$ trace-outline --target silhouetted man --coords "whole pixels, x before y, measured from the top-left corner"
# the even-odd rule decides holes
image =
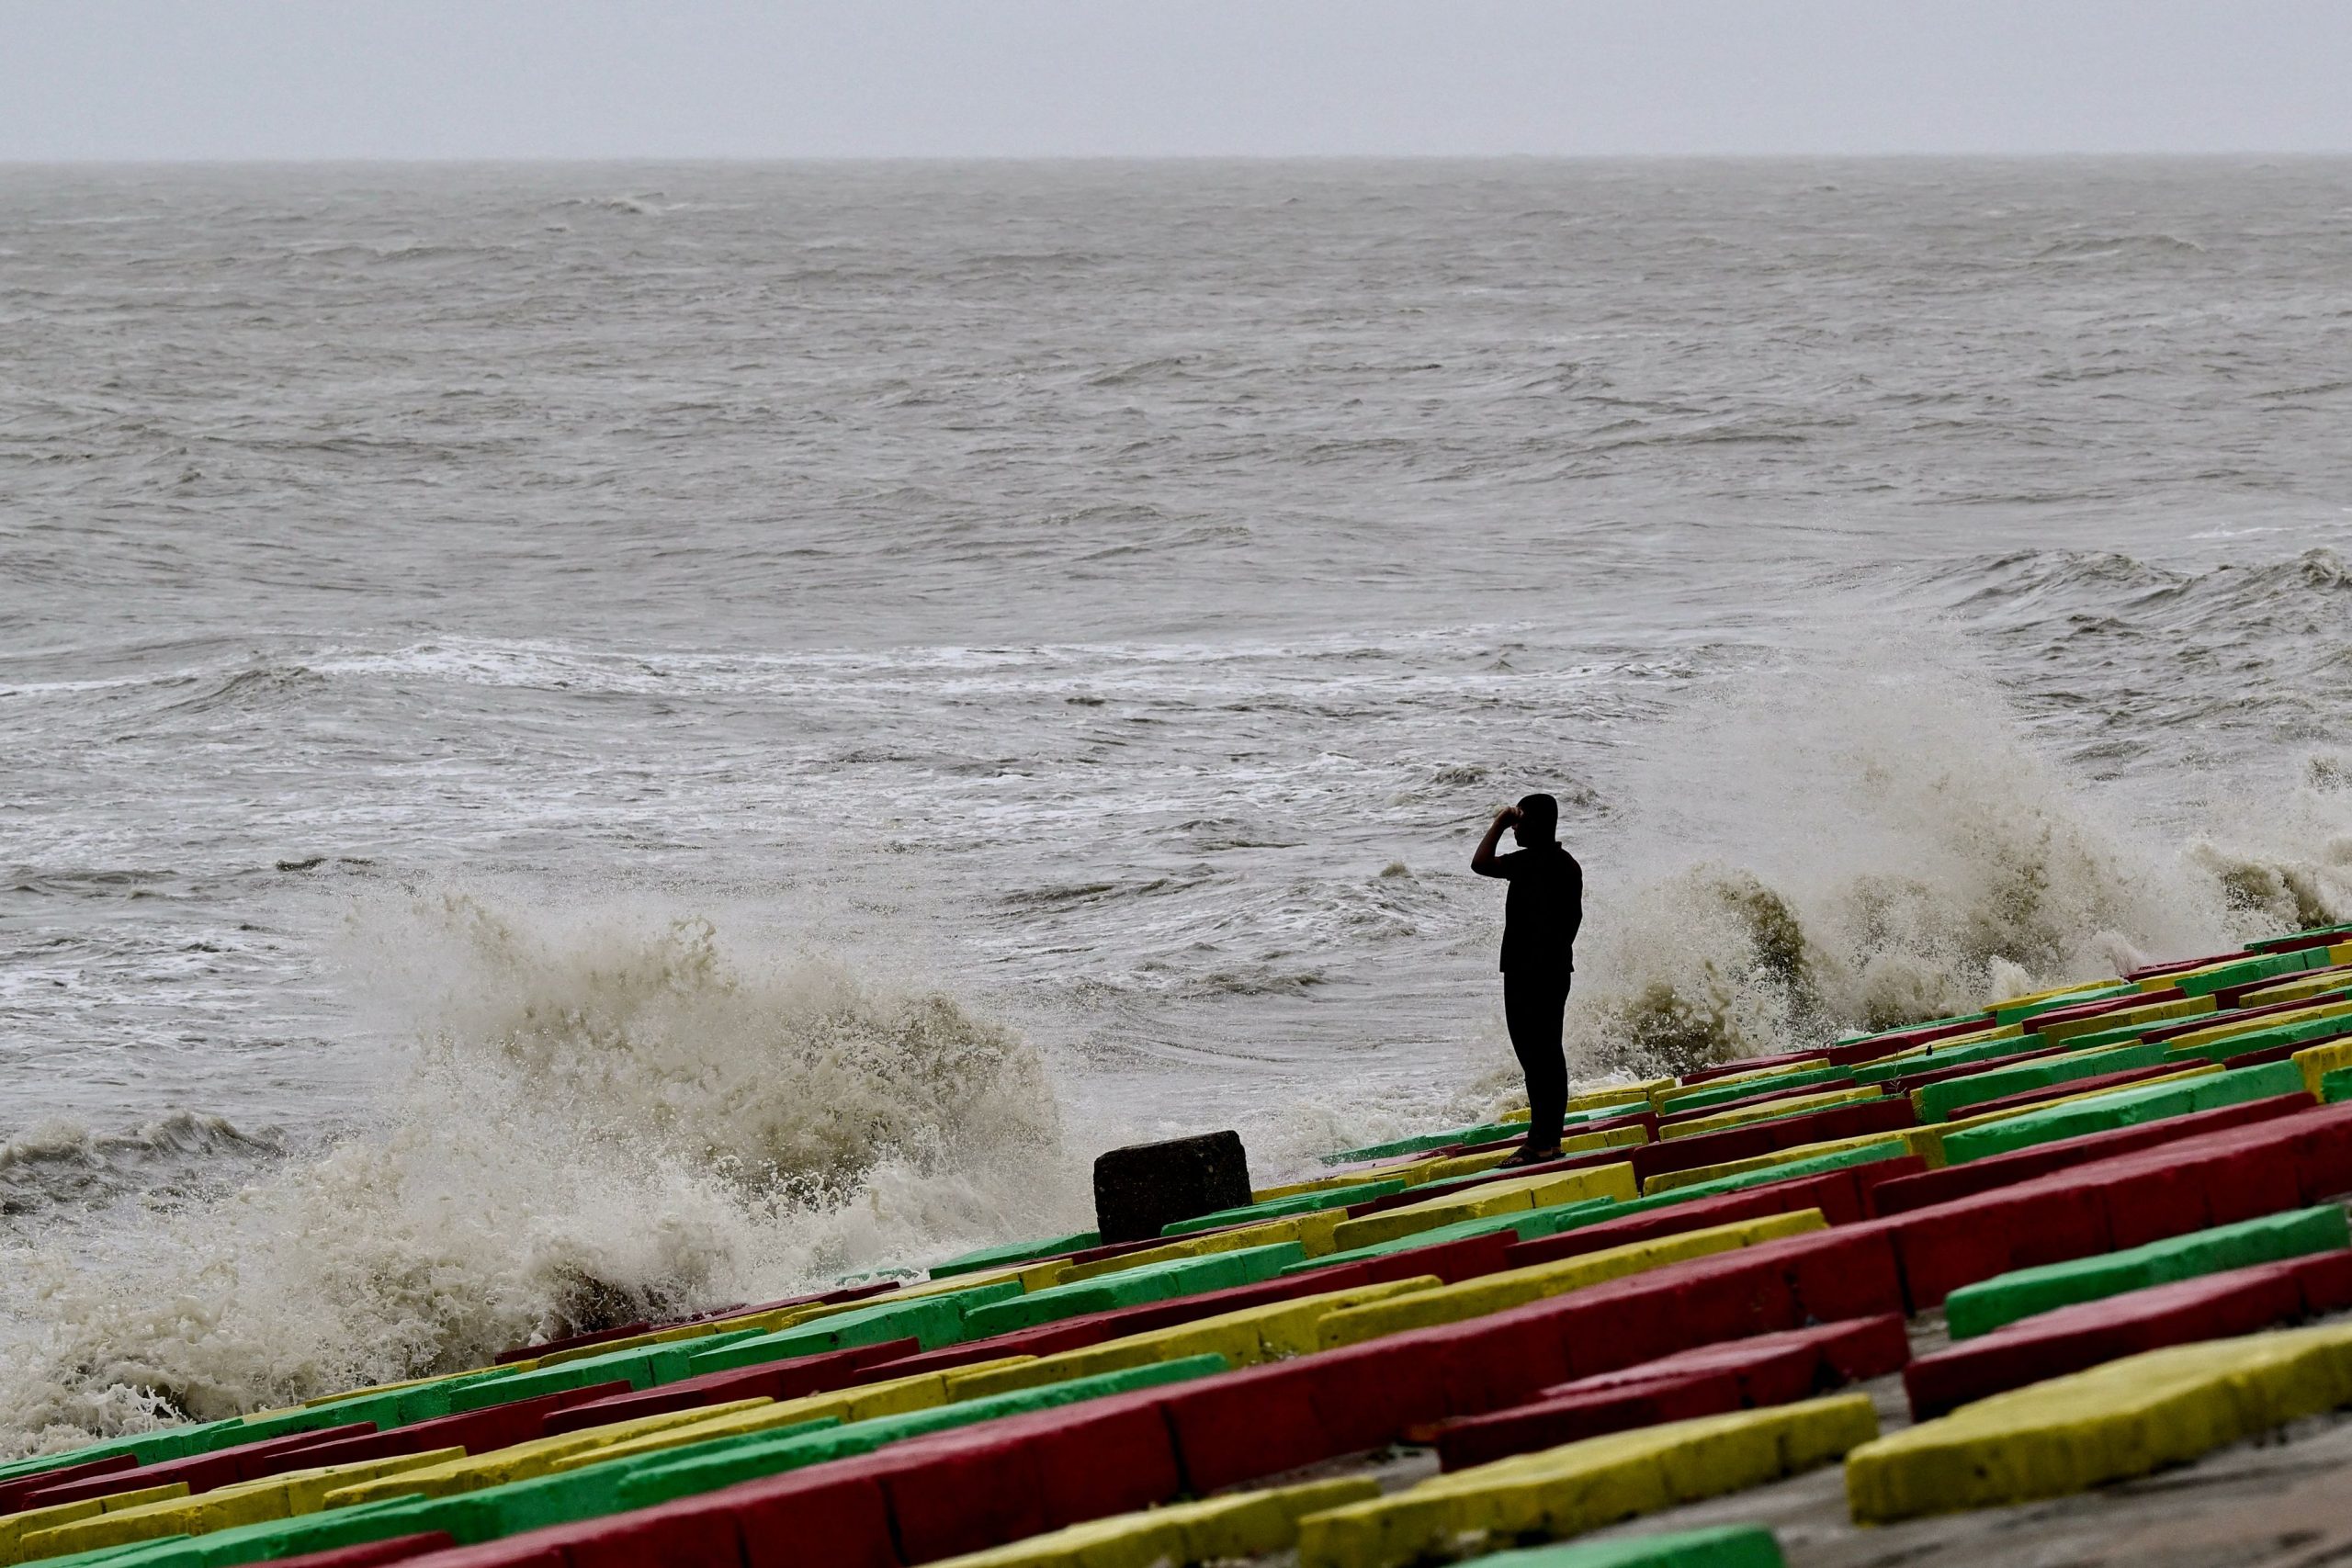
[[[1573,943],[1581,922],[1582,872],[1579,863],[1556,841],[1557,802],[1548,794],[1532,794],[1498,812],[1473,856],[1473,872],[1510,882],[1500,959],[1508,1028],[1528,1086],[1531,1126],[1526,1142],[1505,1166],[1521,1166],[1558,1156],[1568,1087],[1562,1039],[1564,1010],[1573,975]],[[1521,847],[1508,855],[1496,853],[1504,829],[1511,828]]]

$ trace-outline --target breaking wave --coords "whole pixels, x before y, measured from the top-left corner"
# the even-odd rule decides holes
[[[0,1217],[38,1216],[62,1210],[101,1208],[132,1193],[164,1201],[202,1190],[218,1179],[211,1173],[226,1166],[268,1158],[284,1153],[277,1134],[246,1133],[222,1118],[181,1111],[125,1133],[98,1134],[78,1124],[57,1122],[36,1126],[18,1138],[0,1143]]]
[[[1748,687],[1659,731],[1652,777],[1625,794],[1640,802],[1632,830],[1655,850],[1615,897],[1600,889],[1569,1014],[1571,1064],[1587,1073],[1672,1071],[1821,1042],[1843,1029],[1880,1029],[1974,1009],[1987,997],[2116,973],[2162,956],[2212,951],[2280,928],[2352,919],[2352,815],[2342,759],[2315,758],[2293,801],[2229,813],[2232,823],[2268,823],[2269,834],[2225,846],[2203,836],[2170,845],[2123,825],[2127,814],[2070,784],[2026,747],[1996,694],[1947,677],[1904,673]],[[1742,758],[1700,792],[1688,787],[1692,753]]]
[[[0,1450],[57,1446],[171,1419],[216,1417],[354,1386],[477,1365],[508,1345],[676,1310],[781,1295],[807,1282],[936,1256],[1012,1232],[1073,1228],[1088,1207],[1082,1170],[1062,1150],[1058,1102],[1041,1056],[1019,1036],[942,995],[876,983],[825,957],[732,949],[707,920],[559,915],[452,894],[365,916],[369,950],[395,955],[373,978],[386,995],[422,998],[380,1127],[286,1157],[238,1192],[147,1222],[96,1255],[83,1235],[28,1242],[2,1259],[18,1289],[39,1297],[40,1340],[11,1350],[0,1378]]]

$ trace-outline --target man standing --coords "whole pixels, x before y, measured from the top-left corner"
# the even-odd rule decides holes
[[[1506,925],[1500,957],[1507,1022],[1513,1047],[1526,1077],[1530,1108],[1530,1134],[1504,1168],[1520,1167],[1559,1156],[1568,1085],[1562,1042],[1564,1008],[1572,979],[1572,946],[1581,922],[1582,870],[1556,839],[1558,803],[1548,794],[1532,794],[1499,811],[1473,855],[1472,870],[1481,875],[1507,880]],[[1497,846],[1506,827],[1514,829],[1519,850],[1498,856]]]

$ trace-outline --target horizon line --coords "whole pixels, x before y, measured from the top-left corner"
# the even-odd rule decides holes
[[[2257,160],[2332,160],[2352,158],[2352,144],[2341,148],[2109,149],[1656,152],[667,152],[250,155],[16,156],[0,152],[0,168],[116,167],[120,168],[219,167],[578,165],[625,164],[831,164],[1424,163],[1691,163],[2004,161],[2043,162],[2096,159],[2161,161]]]

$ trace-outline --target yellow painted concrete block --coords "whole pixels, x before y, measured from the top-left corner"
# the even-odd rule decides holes
[[[1320,1347],[1320,1323],[1334,1313],[1437,1288],[1442,1283],[1434,1276],[1419,1276],[1253,1307],[1030,1360],[1026,1364],[1003,1368],[960,1368],[946,1372],[949,1401],[957,1402],[1212,1352],[1223,1355],[1237,1367],[1306,1353]]]
[[[1697,1135],[1791,1115],[1879,1099],[1883,1096],[1882,1086],[1871,1084],[1813,1094],[1792,1096],[1774,1102],[1661,1124],[1660,1136],[1668,1139]]]
[[[1309,1237],[1327,1237],[1344,1215],[1343,1210],[1293,1216],[1239,1229],[1191,1235],[1133,1253],[1064,1269],[1056,1283],[1074,1283],[1152,1264],[1290,1241],[1307,1247]],[[1024,1283],[1024,1291],[1040,1288]]]
[[[2336,1001],[2224,1023],[2182,1035],[2168,1043],[2171,1049],[2181,1050],[2230,1038],[2234,1035],[2291,1023],[2312,1021],[2352,1014],[2352,1001]]]
[[[1582,1133],[1569,1133],[1563,1137],[1561,1148],[1564,1155],[1596,1153],[1610,1149],[1637,1147],[1649,1142],[1648,1131],[1639,1124]]]
[[[311,1406],[306,1404],[283,1407],[276,1407],[250,1412],[237,1418],[241,1424],[250,1424],[275,1419],[280,1416],[298,1414]],[[350,1397],[346,1393],[331,1396],[337,1399]]]
[[[1656,1092],[1652,1097],[1653,1102],[1663,1111],[1670,1112],[1675,1105],[1692,1096],[1714,1091],[1726,1087],[1754,1085],[1759,1093],[1770,1089],[1771,1079],[1817,1069],[1829,1065],[1826,1055],[1710,1077],[1692,1084],[1680,1085]]]
[[[24,1551],[27,1538],[65,1525],[115,1512],[126,1512],[188,1496],[186,1483],[175,1483],[163,1485],[133,1488],[107,1496],[19,1512],[0,1517],[0,1564],[32,1560]],[[39,1555],[55,1555],[45,1551]]]
[[[2288,1422],[2352,1404],[2352,1326],[2335,1325],[2184,1346],[2150,1352],[1994,1396],[1855,1450],[1847,1461],[1849,1507],[1857,1522],[1874,1523],[2066,1495],[2195,1459],[2212,1449],[2267,1432]]]
[[[2077,981],[1989,1003],[1984,1010],[1988,1015],[2007,1009],[2047,1000],[2075,992],[2109,988],[2125,984],[2120,976],[2107,979]]]
[[[42,1559],[155,1540],[185,1532],[179,1518],[187,1510],[185,1503],[168,1502],[99,1514],[38,1530],[28,1530],[19,1540],[17,1562],[33,1562]]]
[[[466,1450],[458,1446],[332,1466],[310,1468],[266,1479],[282,1486],[286,1495],[288,1517],[320,1511],[325,1507],[327,1496],[345,1486],[465,1458]]]
[[[2045,1043],[2057,1044],[2079,1036],[2126,1026],[2155,1023],[2196,1016],[2215,1010],[2214,998],[2210,995],[2141,1005],[2086,1018],[2048,1024],[2033,1032]]]
[[[707,1323],[673,1326],[623,1338],[574,1348],[537,1358],[535,1365],[548,1366],[626,1349],[647,1348],[704,1337],[739,1326],[727,1320],[713,1320]]]
[[[2352,1066],[2352,1040],[2342,1040],[2312,1046],[2293,1054],[2291,1059],[2299,1068],[2307,1090],[2315,1100],[2321,1097],[2321,1079],[2328,1072]]]
[[[1182,1561],[1193,1563],[1263,1556],[1293,1548],[1297,1540],[1297,1523],[1303,1517],[1376,1497],[1381,1488],[1370,1477],[1346,1477],[1212,1498],[1181,1506],[1184,1549]]]
[[[1678,1087],[1679,1080],[1670,1077],[1662,1077],[1628,1084],[1600,1087],[1573,1094],[1565,1108],[1571,1112],[1642,1105],[1650,1102],[1654,1095]]]
[[[1950,1163],[1943,1153],[1943,1138],[1973,1128],[2057,1107],[2214,1074],[2225,1070],[2221,1064],[2202,1064],[2122,1086],[2059,1096],[2011,1109],[1903,1130],[1898,1134],[1912,1153],[1920,1156],[1930,1168],[1942,1168]]]
[[[1347,1478],[1215,1497],[1091,1521],[987,1551],[944,1561],[936,1568],[1151,1568],[1158,1563],[1184,1564],[1262,1556],[1288,1550],[1295,1542],[1299,1517],[1378,1495],[1378,1483],[1367,1478]]]
[[[2241,993],[2236,1005],[2245,1008],[2279,1004],[2318,996],[2329,991],[2341,988],[2348,983],[2343,975],[2318,974],[2291,976],[2257,989]]]
[[[1427,1172],[1439,1166],[1450,1164],[1453,1161],[1421,1159],[1408,1161],[1391,1168],[1359,1171],[1254,1190],[1252,1202],[1264,1202],[1285,1197],[1364,1184],[1375,1180],[1404,1179],[1409,1187],[1427,1178]],[[1506,1149],[1490,1157],[1498,1159],[1508,1157],[1510,1150]],[[1460,1159],[1485,1159],[1488,1156],[1463,1156]]]
[[[1476,1277],[1388,1301],[1343,1309],[1326,1316],[1319,1327],[1321,1347],[1333,1348],[1403,1331],[1468,1320],[1589,1285],[1644,1272],[1671,1263],[1824,1228],[1826,1223],[1819,1210],[1808,1209],[1637,1242],[1552,1262]]]
[[[1050,1260],[1023,1268],[1017,1277],[1024,1294],[1050,1288],[1064,1281],[1073,1265],[1066,1260]]]
[[[581,1462],[594,1462],[623,1444],[657,1438],[662,1435],[772,1410],[779,1403],[763,1397],[639,1417],[530,1440],[484,1453],[450,1466],[451,1491],[465,1491],[550,1474]],[[372,1495],[397,1495],[405,1476],[385,1480]]]
[[[1552,1173],[1484,1184],[1337,1224],[1333,1234],[1334,1249],[1344,1251],[1394,1239],[1459,1221],[1600,1197],[1632,1199],[1637,1193],[1631,1164],[1617,1163],[1581,1170]]]
[[[1517,1152],[1515,1147],[1506,1147],[1498,1150],[1453,1156],[1432,1162],[1424,1180],[1440,1180],[1476,1174],[1501,1165]]]
[[[196,1534],[287,1518],[293,1512],[286,1485],[266,1483],[223,1487],[197,1495],[177,1506],[179,1517],[163,1524],[154,1535]]]
[[[69,1520],[51,1521],[45,1528],[25,1527],[18,1540],[19,1561],[29,1562],[43,1558],[286,1517],[289,1512],[286,1488],[278,1477],[225,1485],[199,1495],[190,1495],[184,1485],[144,1489],[168,1495],[133,1504],[123,1494],[99,1500],[101,1511]]]
[[[1433,1478],[1396,1494],[1306,1516],[1298,1523],[1299,1568],[1401,1568],[1430,1556],[1475,1555],[1484,1545],[1569,1537],[1671,1506],[1741,1491],[1827,1462],[1877,1436],[1874,1409],[1867,1394],[1848,1394],[1790,1405],[1681,1422],[1592,1438]]]
[[[535,1439],[441,1463],[336,1487],[323,1497],[324,1506],[344,1506],[414,1492],[432,1496],[450,1495],[505,1483],[544,1476],[627,1451],[653,1449],[785,1423],[771,1415],[784,1404],[761,1397],[685,1411],[669,1412]]]
[[[471,1374],[466,1371],[366,1386],[318,1395],[305,1400],[300,1408],[311,1408],[372,1394],[401,1392]]]
[[[990,1283],[1024,1278],[1023,1270],[1008,1269],[989,1273],[953,1277],[949,1280],[902,1286],[899,1292],[849,1302],[808,1304],[716,1320],[703,1326],[714,1333],[752,1328],[772,1333],[846,1312],[886,1304],[890,1302],[952,1292]],[[1024,1283],[1024,1290],[1037,1288]],[[1048,1269],[1056,1265],[1037,1266]]]
[[[1803,1160],[1869,1147],[1902,1145],[1907,1152],[1909,1145],[1904,1130],[1798,1145],[1791,1148],[1680,1171],[1659,1172],[1643,1182],[1643,1196],[1651,1196],[1710,1181]]]
[[[1057,1265],[1033,1265],[1029,1270],[1011,1267],[990,1272],[955,1276],[944,1280],[911,1281],[903,1285],[895,1292],[847,1302],[807,1304],[739,1315],[692,1326],[698,1331],[712,1333],[751,1328],[772,1332],[842,1313],[876,1306],[890,1302],[952,1293],[1005,1280],[1023,1280],[1024,1290],[1043,1288],[1026,1281],[1032,1270],[1049,1270]]]

